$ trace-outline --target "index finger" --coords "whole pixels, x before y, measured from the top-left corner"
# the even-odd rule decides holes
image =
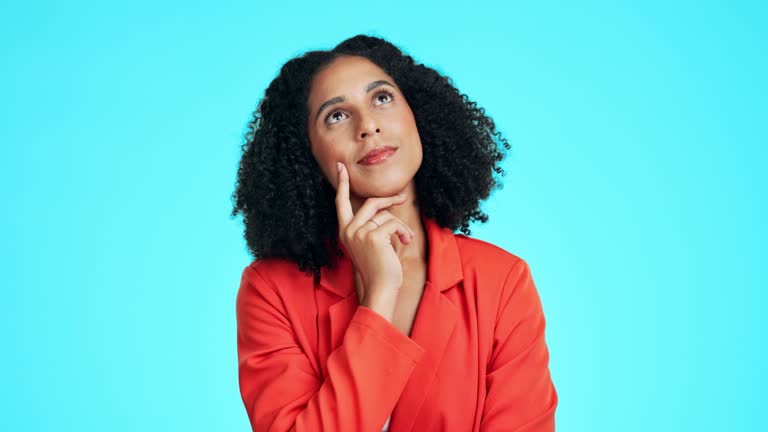
[[[337,171],[338,175],[337,180],[336,207],[338,220],[340,229],[346,227],[352,219],[354,215],[352,209],[351,203],[349,199],[349,184],[348,173],[343,163],[337,161]]]

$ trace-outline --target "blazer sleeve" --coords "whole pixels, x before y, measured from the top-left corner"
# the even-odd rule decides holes
[[[521,258],[511,269],[503,286],[493,339],[493,346],[486,377],[486,396],[480,430],[484,432],[507,431],[524,432],[549,432],[555,430],[555,411],[558,401],[558,396],[553,384],[548,366],[549,354],[545,341],[545,321],[541,301],[532,278],[529,265]]]
[[[425,350],[379,314],[363,306],[358,306],[347,328],[341,345],[328,356],[327,363],[327,376],[321,381],[307,354],[299,345],[296,330],[288,316],[284,300],[272,284],[250,265],[243,272],[236,302],[239,381],[240,391],[253,431],[281,432],[286,431],[380,431],[388,418],[417,363]]]

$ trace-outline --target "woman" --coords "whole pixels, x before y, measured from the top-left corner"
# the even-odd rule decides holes
[[[498,143],[509,149],[490,118],[437,71],[420,64],[383,39],[358,34],[329,51],[313,51],[288,61],[270,84],[250,123],[238,174],[233,215],[243,213],[247,243],[256,260],[244,269],[237,298],[237,324],[240,390],[253,431],[553,431],[557,395],[550,376],[542,306],[526,261],[492,244],[468,237],[470,220],[488,221],[478,206],[498,184],[492,173],[505,174],[498,164],[504,157]]]

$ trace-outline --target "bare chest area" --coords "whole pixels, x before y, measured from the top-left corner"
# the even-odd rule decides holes
[[[397,301],[393,319],[393,325],[399,329],[404,334],[410,336],[415,318],[424,290],[426,278],[423,279],[411,280],[402,287]]]

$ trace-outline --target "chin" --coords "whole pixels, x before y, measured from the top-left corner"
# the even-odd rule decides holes
[[[410,183],[414,181],[416,171],[412,169],[414,167],[392,166],[391,169],[382,170],[373,175],[369,173],[361,174],[356,178],[366,180],[359,184],[354,189],[361,193],[358,195],[365,198],[370,197],[385,197],[394,195],[406,189]],[[351,179],[353,183],[355,179]]]
[[[411,178],[399,177],[398,180],[394,180],[385,182],[379,182],[367,184],[361,189],[362,197],[386,197],[394,195],[406,189],[409,183],[412,179]]]

